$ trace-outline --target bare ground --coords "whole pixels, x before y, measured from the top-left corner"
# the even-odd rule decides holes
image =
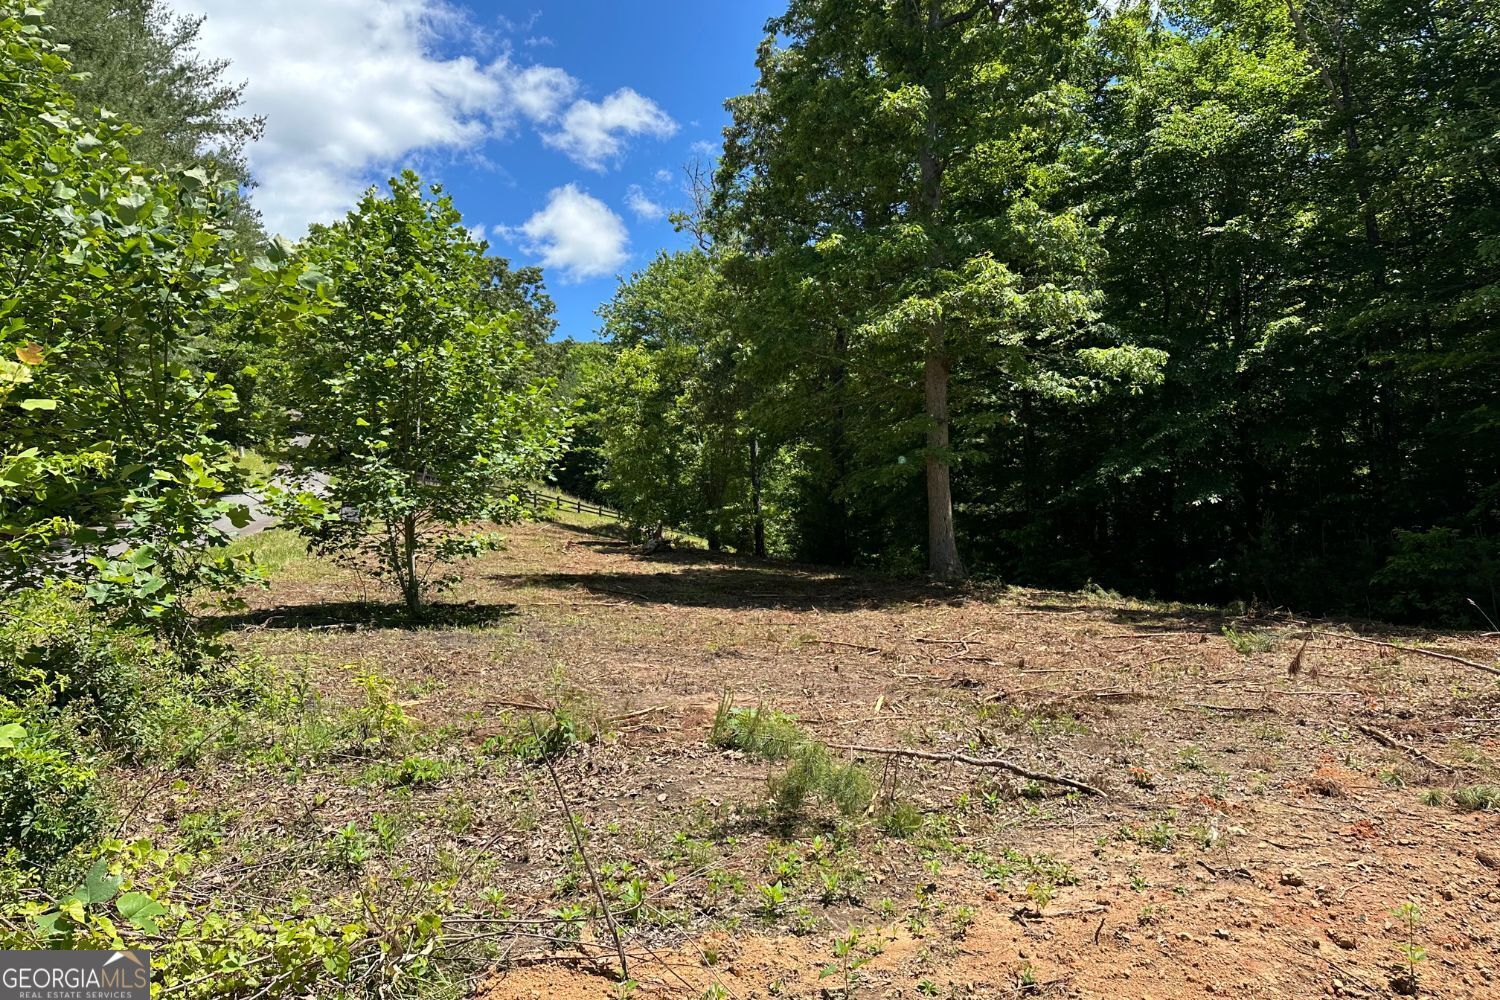
[[[236,643],[333,702],[361,703],[352,676],[378,672],[422,734],[418,756],[443,765],[433,780],[395,781],[368,756],[313,753],[205,762],[130,818],[139,832],[182,836],[210,802],[222,860],[207,888],[276,895],[297,888],[346,886],[370,870],[452,874],[473,897],[470,938],[490,949],[473,991],[487,1000],[618,996],[604,921],[556,925],[559,908],[592,906],[546,768],[495,750],[529,726],[527,706],[565,706],[600,732],[557,762],[557,773],[618,909],[636,995],[679,997],[1386,997],[1405,991],[1403,943],[1424,948],[1415,986],[1423,997],[1500,999],[1500,813],[1423,802],[1423,791],[1498,783],[1500,687],[1495,676],[1449,659],[1319,635],[1298,655],[1304,623],[1093,595],[951,589],[682,551],[646,558],[583,528],[552,524],[515,529],[509,550],[469,564],[440,625],[411,630],[359,604],[366,591],[355,577],[298,563],[233,622]],[[1103,789],[1097,798],[967,765],[864,756],[888,801],[915,805],[924,825],[895,837],[873,816],[851,824],[817,809],[790,827],[767,815],[767,780],[780,766],[713,747],[707,737],[722,695],[792,713],[820,740],[996,757]],[[1495,664],[1500,643],[1492,634],[1443,635],[1361,627],[1358,634]],[[357,864],[331,869],[306,847],[380,818],[395,830]],[[645,900],[632,910],[619,894],[633,878]],[[1420,907],[1414,924],[1392,914],[1405,901]],[[1226,625],[1248,636],[1243,654],[1222,633]],[[771,906],[762,888],[779,883],[785,898]]]

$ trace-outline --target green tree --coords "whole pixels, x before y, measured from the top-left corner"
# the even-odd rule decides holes
[[[568,402],[573,419],[566,449],[555,466],[553,477],[558,486],[567,493],[600,503],[607,501],[601,488],[605,471],[599,422],[595,417],[601,406],[592,393],[601,368],[608,365],[614,353],[609,344],[599,341],[576,342],[570,338],[551,344],[556,356],[558,398]]]
[[[227,196],[236,237],[247,248],[265,242],[258,215],[243,194],[253,183],[246,161],[246,148],[263,134],[263,118],[240,113],[246,84],[228,81],[229,60],[204,57],[196,48],[204,17],[179,14],[162,0],[54,0],[42,5],[55,42],[64,45],[74,72],[64,84],[74,97],[78,113],[91,123],[100,117],[102,109],[134,126],[119,137],[133,160],[163,170],[199,167],[212,175],[234,181],[239,189]]]
[[[745,478],[746,446],[739,418],[733,344],[727,320],[725,290],[714,258],[705,251],[663,253],[621,286],[600,312],[606,334],[616,349],[607,364],[597,367],[587,389],[597,412],[593,425],[604,461],[603,492],[640,526],[656,536],[668,525],[701,533],[715,550],[727,542],[742,544],[747,532]]]
[[[487,269],[482,287],[482,298],[489,310],[510,316],[512,332],[534,354],[540,366],[551,367],[555,361],[550,340],[557,327],[554,302],[546,290],[542,270],[537,267],[514,267],[504,258],[486,256]]]
[[[234,389],[194,370],[190,363],[210,330],[276,323],[300,309],[302,291],[279,249],[248,264],[234,250],[225,193],[201,168],[163,174],[133,162],[123,143],[131,129],[112,118],[83,119],[66,89],[69,67],[38,11],[7,2],[0,8],[0,277],[0,509],[0,587],[29,586],[44,577],[82,577],[92,598],[183,640],[192,634],[189,598],[203,588],[232,591],[244,581],[246,565],[225,553],[229,535],[217,522],[246,514],[222,497],[235,489],[237,474],[227,450],[213,435],[219,420],[239,404]]]
[[[391,181],[388,195],[372,188],[342,222],[314,228],[300,249],[301,258],[332,279],[334,301],[325,315],[290,329],[279,346],[277,378],[294,421],[288,432],[308,435],[306,445],[289,449],[288,456],[303,477],[326,476],[325,497],[302,495],[285,506],[319,551],[371,561],[393,582],[410,614],[419,613],[426,591],[447,581],[432,576],[438,566],[480,551],[494,540],[461,528],[473,520],[511,521],[522,510],[520,490],[543,475],[560,447],[561,423],[548,383],[535,378],[528,350],[509,329],[507,315],[496,311],[486,289],[494,264],[464,228],[450,198],[434,187],[428,197],[415,173],[407,172]]]
[[[1088,29],[1086,6],[1059,0],[1032,3],[794,0],[785,15],[770,22],[755,93],[731,102],[734,118],[720,175],[716,228],[758,263],[740,270],[752,284],[778,288],[803,309],[756,323],[749,336],[789,362],[809,352],[795,342],[807,336],[825,363],[840,423],[859,422],[845,455],[834,457],[841,478],[852,460],[864,488],[901,480],[920,466],[925,482],[927,568],[934,577],[950,581],[965,575],[953,518],[952,467],[964,450],[952,440],[955,383],[995,388],[994,375],[1015,387],[1070,394],[1091,367],[1108,374],[1150,369],[1161,356],[1087,337],[1095,303],[1085,281],[1094,240],[1081,212],[1059,195],[1088,98],[1070,83],[1070,69]],[[781,365],[788,377],[800,377],[794,364]]]
[[[1050,582],[1106,579],[1117,585],[1211,598],[1252,595],[1310,610],[1339,608],[1476,617],[1465,598],[1494,602],[1497,460],[1492,386],[1497,340],[1494,245],[1500,222],[1493,193],[1500,37],[1490,29],[1496,4],[1185,0],[1123,6],[1099,25],[1094,110],[1102,155],[1080,181],[1104,231],[1104,317],[1129,339],[1167,351],[1173,359],[1158,390],[1095,413],[1089,423],[1040,421],[1038,485],[1058,497],[1036,537],[1037,563],[1061,556],[1073,566]]]

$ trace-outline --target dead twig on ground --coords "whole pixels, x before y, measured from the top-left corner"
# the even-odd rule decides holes
[[[1108,911],[1108,907],[1103,905],[1090,905],[1079,908],[1060,910],[1033,911],[1027,915],[1033,919],[1043,919],[1092,914]]]
[[[493,707],[508,708],[520,710],[555,714],[557,710],[555,707],[523,701],[501,700],[491,700],[486,703]]]
[[[1004,770],[1026,779],[1060,785],[1103,798],[1108,798],[1105,792],[1093,786],[1070,778],[1033,771],[1001,758],[981,758],[955,752],[949,753],[936,753],[905,748],[829,743],[828,748],[879,756],[889,756],[943,763],[961,763],[976,767]]]
[[[1224,705],[1208,703],[1185,702],[1182,707],[1216,711],[1234,714],[1274,713],[1274,710],[1267,705]]]
[[[543,755],[542,759],[546,765],[577,849],[589,876],[592,887],[606,920],[620,962],[622,981],[629,979],[628,963],[621,937],[608,901],[599,883],[596,872],[586,848],[585,843],[567,799],[561,782],[550,756]],[[533,731],[539,741],[540,737],[533,722]]]
[[[616,723],[628,721],[658,712],[666,711],[668,706],[657,706],[610,717],[609,722]]]
[[[1357,729],[1376,742],[1386,747],[1406,754],[1431,767],[1451,773],[1458,770],[1452,766],[1433,759],[1414,747],[1400,742],[1389,735],[1371,726],[1360,724]]]
[[[864,652],[885,655],[892,655],[885,649],[878,647],[843,641],[820,638],[814,641],[822,644],[842,647],[854,649]]]
[[[1310,630],[1308,634],[1355,641],[1399,651],[1416,653],[1470,667],[1500,677],[1500,667],[1491,666],[1451,654],[1415,646],[1405,646],[1350,634]]]

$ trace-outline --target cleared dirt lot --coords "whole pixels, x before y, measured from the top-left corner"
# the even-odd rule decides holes
[[[467,566],[440,624],[412,630],[361,607],[360,580],[295,559],[234,623],[236,645],[282,673],[310,678],[308,696],[358,709],[379,676],[415,734],[396,751],[208,759],[131,822],[152,833],[183,836],[185,813],[215,816],[220,883],[272,896],[295,887],[331,891],[372,873],[451,874],[469,902],[455,921],[481,997],[611,997],[623,992],[606,974],[616,955],[545,766],[523,752],[537,708],[562,708],[582,741],[555,758],[556,773],[618,920],[636,996],[1240,997],[1389,996],[1408,989],[1406,944],[1423,949],[1415,986],[1424,997],[1500,997],[1500,819],[1483,790],[1500,782],[1500,678],[1460,662],[1332,636],[1350,626],[1137,603],[1109,595],[946,589],[678,551],[645,558],[585,528],[549,524],[514,529],[509,549]],[[865,767],[880,791],[868,814],[849,820],[814,802],[792,819],[767,811],[768,783],[785,765],[713,745],[709,730],[726,692],[739,704],[788,712],[816,740],[1004,760],[1102,789],[1095,797],[991,768],[832,751]],[[1500,639],[1358,628],[1358,634],[1493,665]],[[358,862],[330,867],[295,845],[336,836],[351,825],[370,841]]]

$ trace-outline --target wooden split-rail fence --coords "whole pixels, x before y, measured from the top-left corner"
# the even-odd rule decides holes
[[[620,521],[624,521],[624,515],[617,511],[606,507],[576,498],[571,498],[550,494],[535,490],[527,490],[522,493],[522,498],[527,500],[539,509],[548,507],[559,510],[567,510],[594,515]]]

